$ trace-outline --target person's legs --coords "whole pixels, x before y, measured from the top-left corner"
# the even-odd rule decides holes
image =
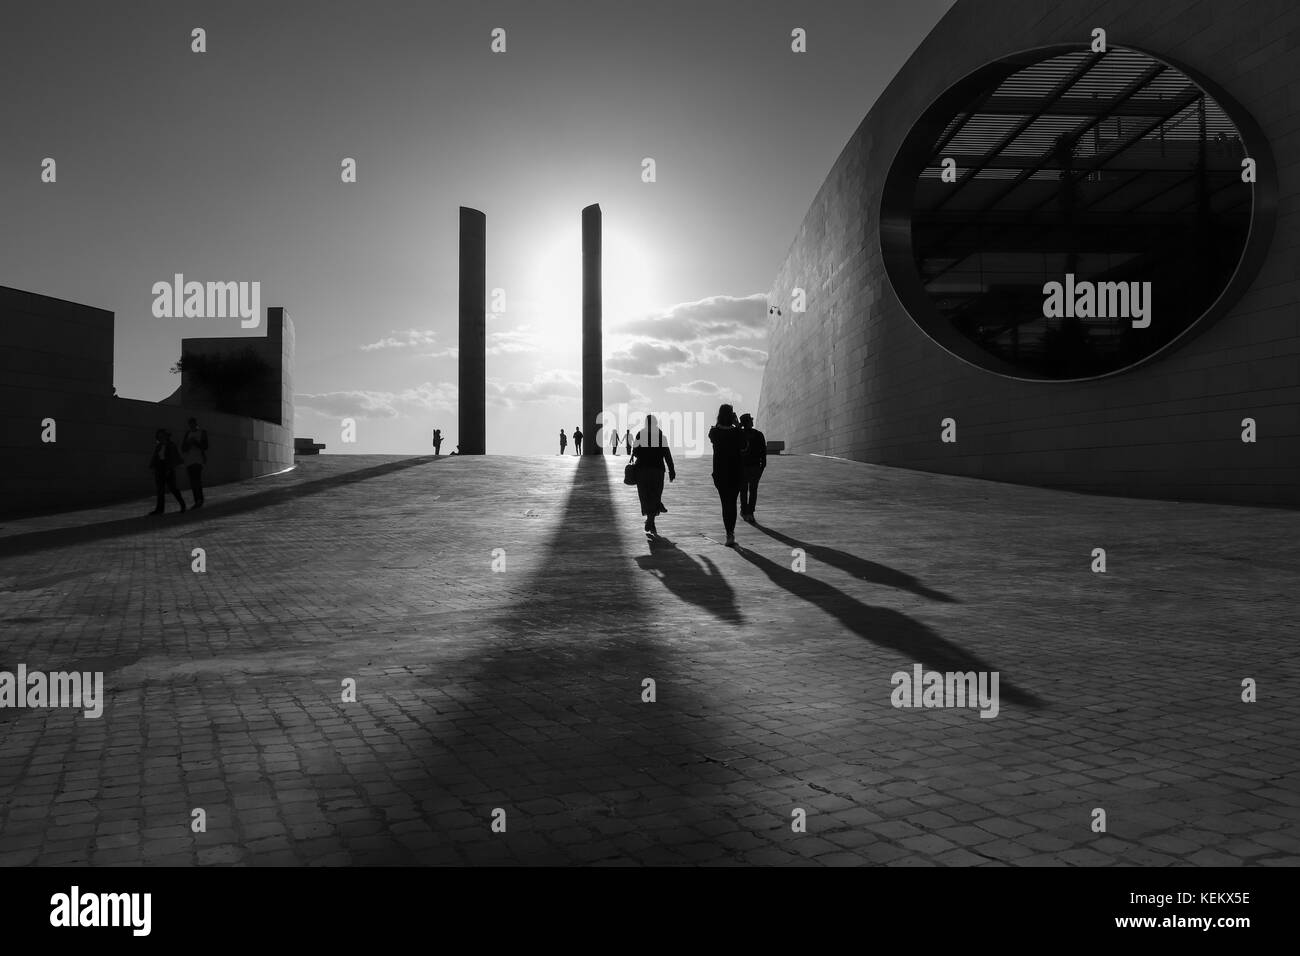
[[[165,496],[165,477],[163,472],[156,469],[154,471],[156,498],[156,503],[155,508],[152,514],[158,514],[164,512]]]
[[[657,472],[649,470],[639,470],[637,476],[637,486],[642,515],[646,518],[645,531],[655,531],[655,519],[660,510],[664,478],[663,471]]]
[[[650,530],[656,531],[655,521],[658,514],[663,511],[662,498],[665,477],[663,470],[652,471],[650,509],[648,518]]]
[[[639,469],[636,472],[637,488],[641,512],[644,517],[649,517],[654,513],[653,494],[649,474]]]
[[[169,468],[166,472],[166,480],[167,488],[177,500],[180,511],[185,512],[187,508],[182,495],[177,486],[174,469]]]
[[[203,465],[199,464],[192,464],[187,466],[187,469],[194,507],[198,507],[203,504],[204,500],[202,481],[202,473]]]
[[[740,490],[739,485],[733,481],[723,481],[715,477],[714,482],[719,494],[725,531],[729,540],[734,538],[734,534],[737,517],[737,500]]]
[[[755,512],[758,486],[761,475],[761,469],[756,467],[746,468],[741,496],[741,514],[752,517]]]

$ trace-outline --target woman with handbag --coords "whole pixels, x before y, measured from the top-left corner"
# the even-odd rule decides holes
[[[650,415],[646,418],[645,428],[637,433],[632,450],[634,457],[625,470],[625,482],[630,477],[636,483],[642,514],[646,517],[645,530],[648,534],[657,534],[655,520],[658,514],[667,511],[662,502],[665,466],[670,482],[675,480],[675,468],[671,452],[654,416]]]

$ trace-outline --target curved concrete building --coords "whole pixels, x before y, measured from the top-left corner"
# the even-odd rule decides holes
[[[815,198],[769,291],[770,349],[759,405],[759,427],[794,453],[820,453],[912,469],[1114,494],[1272,504],[1300,504],[1300,18],[1300,7],[1285,2],[1117,4],[1083,0],[961,0],[922,43],[854,132]]]

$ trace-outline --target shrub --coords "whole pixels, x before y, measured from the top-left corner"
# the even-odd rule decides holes
[[[240,413],[234,402],[235,394],[244,388],[262,381],[273,371],[272,366],[250,346],[237,351],[212,353],[184,352],[170,370],[174,374],[184,373],[186,382],[208,390],[216,401],[218,410]]]

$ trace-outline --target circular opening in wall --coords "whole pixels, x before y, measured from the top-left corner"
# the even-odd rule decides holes
[[[1252,281],[1271,237],[1275,181],[1267,146],[1252,119],[1207,79],[1144,52],[1116,47],[1101,55],[1084,48],[1054,47],[1000,60],[963,79],[937,100],[911,129],[885,181],[880,222],[886,270],[901,301],[926,334],[959,358],[993,372],[1020,379],[1069,381],[1107,376],[1148,361],[1209,323],[1230,306]]]

